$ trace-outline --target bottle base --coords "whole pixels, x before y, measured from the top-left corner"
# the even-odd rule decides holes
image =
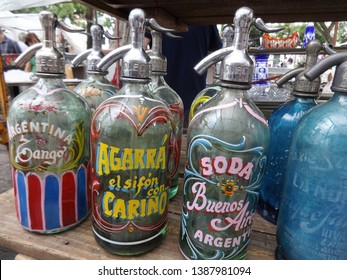
[[[275,252],[275,259],[278,260],[287,260],[287,258],[286,258],[282,255],[278,246],[277,245]]]
[[[48,235],[58,234],[69,230],[74,228],[78,226],[84,222],[87,218],[89,215],[89,211],[88,214],[84,217],[75,223],[69,225],[61,228],[45,230],[40,230],[29,228],[21,224],[22,227],[29,232],[37,234]]]
[[[98,244],[106,250],[112,254],[125,256],[138,255],[145,253],[153,249],[159,245],[165,238],[167,230],[167,225],[156,234],[153,236],[144,240],[137,241],[131,242],[118,242],[107,238],[101,235],[99,230],[93,225],[92,230],[93,228],[94,237]]]
[[[279,209],[275,209],[266,203],[263,203],[259,201],[259,202],[256,209],[258,213],[261,217],[275,225],[277,225],[277,221],[278,217]]]

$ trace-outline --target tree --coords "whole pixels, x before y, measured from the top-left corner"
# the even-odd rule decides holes
[[[332,22],[328,23],[324,22],[315,22],[315,24],[314,25],[316,30],[321,34],[323,38],[321,41],[322,43],[326,42],[332,45],[334,45],[336,44],[336,40],[334,40],[334,36],[333,31],[336,25],[336,22]]]
[[[61,3],[47,6],[30,8],[23,9],[15,11],[13,12],[20,13],[39,13],[40,11],[45,10],[53,12],[56,14],[58,18],[64,20],[69,19],[72,24],[85,28],[87,27],[87,21],[86,17],[88,12],[88,8],[86,5],[78,3],[72,2],[70,3]]]
[[[346,45],[347,41],[347,22],[345,21],[343,22],[339,22],[337,37],[337,43],[338,41],[341,45],[342,44]]]

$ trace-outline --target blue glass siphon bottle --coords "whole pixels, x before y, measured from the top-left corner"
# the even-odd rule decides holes
[[[306,53],[307,53],[305,67],[301,67],[290,71],[277,81],[277,85],[281,86],[291,79],[296,76],[294,86],[292,93],[293,98],[289,101],[283,104],[274,110],[271,115],[268,122],[270,131],[270,147],[264,176],[261,184],[259,201],[257,209],[260,215],[270,222],[276,224],[279,210],[286,167],[291,140],[296,126],[301,117],[312,108],[317,105],[316,101],[320,87],[320,78],[318,77],[313,81],[309,81],[304,75],[305,71],[317,63],[318,56],[322,47],[321,43],[317,40],[312,40],[307,44]]]
[[[249,33],[252,23],[261,30],[270,31],[261,19],[254,19],[252,10],[247,7],[242,7],[236,11],[234,22],[235,33],[231,47],[219,50],[208,56],[194,68],[200,73],[223,58],[220,72],[221,90],[196,112],[189,125],[187,139],[187,160],[185,171],[182,205],[181,230],[179,243],[182,254],[189,259],[245,259],[250,237],[253,217],[258,199],[258,191],[265,165],[269,142],[269,131],[267,123],[262,113],[247,96],[247,91],[253,78],[253,62],[247,53]]]
[[[111,253],[122,255],[134,255],[146,252],[156,247],[165,238],[167,230],[169,192],[170,184],[170,162],[172,155],[173,138],[175,127],[171,113],[165,103],[153,97],[148,85],[150,81],[150,59],[143,49],[144,32],[147,25],[151,24],[152,20],[147,20],[142,9],[133,9],[129,15],[129,19],[131,38],[131,46],[130,50],[119,48],[105,56],[97,65],[103,72],[114,62],[122,57],[122,68],[121,77],[123,86],[118,93],[100,104],[93,117],[91,127],[92,194],[93,226],[94,236],[98,243]]]
[[[333,97],[326,102],[315,107],[302,117],[298,124],[292,139],[283,189],[280,209],[277,224],[277,240],[276,259],[309,259],[313,260],[322,259],[329,260],[334,259],[347,260],[347,186],[346,181],[347,151],[347,85],[345,75],[347,67],[347,53],[338,53],[325,58],[305,73],[306,78],[312,80],[333,66],[337,65],[331,89],[334,93]]]

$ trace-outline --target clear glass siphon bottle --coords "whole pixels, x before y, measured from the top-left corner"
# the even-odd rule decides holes
[[[189,122],[201,106],[206,102],[212,98],[215,94],[221,90],[220,81],[219,77],[220,73],[221,62],[220,61],[215,64],[214,75],[214,79],[215,79],[213,84],[208,86],[199,93],[197,94],[192,103],[189,113]],[[222,34],[222,48],[230,47],[232,43],[233,38],[234,30],[232,25],[226,25],[223,27]]]
[[[335,93],[331,99],[313,108],[301,118],[297,125],[290,148],[282,194],[281,204],[277,224],[277,240],[276,259],[307,259],[316,260],[320,259],[329,260],[336,259],[347,260],[347,240],[346,236],[347,228],[347,186],[346,182],[347,150],[347,87],[345,75],[347,67],[347,52],[330,55],[318,63],[304,74],[308,79],[313,80],[325,71],[337,65],[331,89]]]
[[[10,107],[7,122],[9,134],[9,148],[16,209],[18,221],[26,229],[30,231],[45,234],[60,232],[68,229],[78,224],[86,218],[90,209],[90,189],[88,184],[90,119],[91,113],[86,102],[63,83],[64,69],[64,59],[62,55],[55,47],[55,27],[59,26],[68,31],[73,30],[58,22],[56,15],[50,12],[42,11],[39,17],[44,31],[42,44],[34,45],[30,48],[17,59],[16,64],[23,65],[36,51],[36,63],[38,82],[32,87],[18,95],[13,101]]]
[[[152,40],[152,46],[151,50],[147,52],[151,60],[152,69],[151,80],[149,87],[155,97],[159,98],[167,104],[172,114],[176,127],[176,135],[174,135],[175,142],[173,147],[174,151],[173,154],[171,182],[169,197],[170,199],[174,197],[178,190],[179,169],[178,168],[180,160],[182,137],[184,121],[184,107],[183,102],[179,95],[168,85],[164,79],[167,69],[167,62],[166,57],[163,56],[162,51],[162,33],[155,30],[151,30]],[[166,36],[172,36],[171,34]]]
[[[317,105],[316,100],[318,96],[321,81],[319,77],[310,82],[304,75],[305,71],[317,63],[318,56],[322,48],[322,44],[317,40],[312,40],[307,44],[306,53],[307,53],[305,67],[301,67],[290,71],[277,81],[277,85],[281,86],[296,76],[293,91],[292,90],[293,99],[283,104],[274,110],[271,115],[268,122],[270,131],[270,145],[267,163],[260,190],[259,202],[257,209],[260,215],[269,221],[275,224],[277,223],[278,212],[280,207],[281,196],[288,157],[290,145],[295,128],[300,118],[312,108]]]
[[[269,131],[267,123],[262,113],[248,98],[247,91],[253,78],[253,62],[247,53],[250,28],[252,24],[264,31],[270,31],[261,19],[254,19],[252,10],[246,6],[236,10],[234,21],[235,30],[232,46],[228,48],[224,48],[213,53],[195,67],[199,74],[223,58],[220,72],[221,90],[196,113],[189,124],[187,141],[188,145],[182,204],[181,233],[179,243],[181,251],[187,259],[245,259],[250,237],[253,217],[258,199],[258,192],[265,165],[269,142]]]
[[[134,255],[143,253],[156,247],[165,237],[167,230],[168,208],[170,181],[170,159],[172,154],[173,138],[175,126],[170,112],[166,104],[158,99],[154,99],[148,85],[150,81],[150,59],[143,49],[145,27],[153,21],[146,19],[142,9],[133,9],[129,15],[129,20],[131,36],[131,49],[127,51],[117,49],[104,57],[97,66],[103,71],[118,59],[122,58],[122,69],[121,78],[124,84],[118,93],[105,101],[100,105],[93,116],[91,128],[93,230],[96,239],[99,244],[112,253],[122,255]]]
[[[92,38],[92,49],[89,49],[81,53],[72,60],[71,64],[75,67],[79,65],[86,59],[87,61],[87,79],[75,87],[74,90],[86,100],[93,113],[94,113],[97,107],[105,100],[118,92],[118,88],[106,79],[107,71],[103,72],[98,69],[97,65],[105,55],[102,52],[102,44],[104,35],[110,39],[119,39],[105,32],[102,26],[98,24],[93,24],[90,29]]]

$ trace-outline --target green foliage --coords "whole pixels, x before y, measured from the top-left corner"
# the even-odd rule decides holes
[[[341,44],[347,44],[347,22],[345,21],[343,22],[339,22],[339,26],[337,36],[337,42],[339,42]]]
[[[55,13],[59,19],[64,19],[68,18],[72,21],[71,22],[77,25],[85,25],[86,21],[85,20],[88,8],[84,5],[79,3],[59,3],[61,4],[57,4],[49,6],[48,9],[49,10]],[[86,26],[81,26],[84,27]]]
[[[114,29],[115,23],[115,18],[112,18],[108,17],[108,19],[107,17],[103,23],[103,26],[109,28]]]
[[[74,2],[70,2],[72,3],[60,3],[52,5],[40,7],[28,8],[15,11],[13,12],[18,13],[38,13],[43,10],[51,11],[55,13],[59,19],[70,19],[71,23],[84,28],[86,27],[86,17],[88,8],[86,5]]]

